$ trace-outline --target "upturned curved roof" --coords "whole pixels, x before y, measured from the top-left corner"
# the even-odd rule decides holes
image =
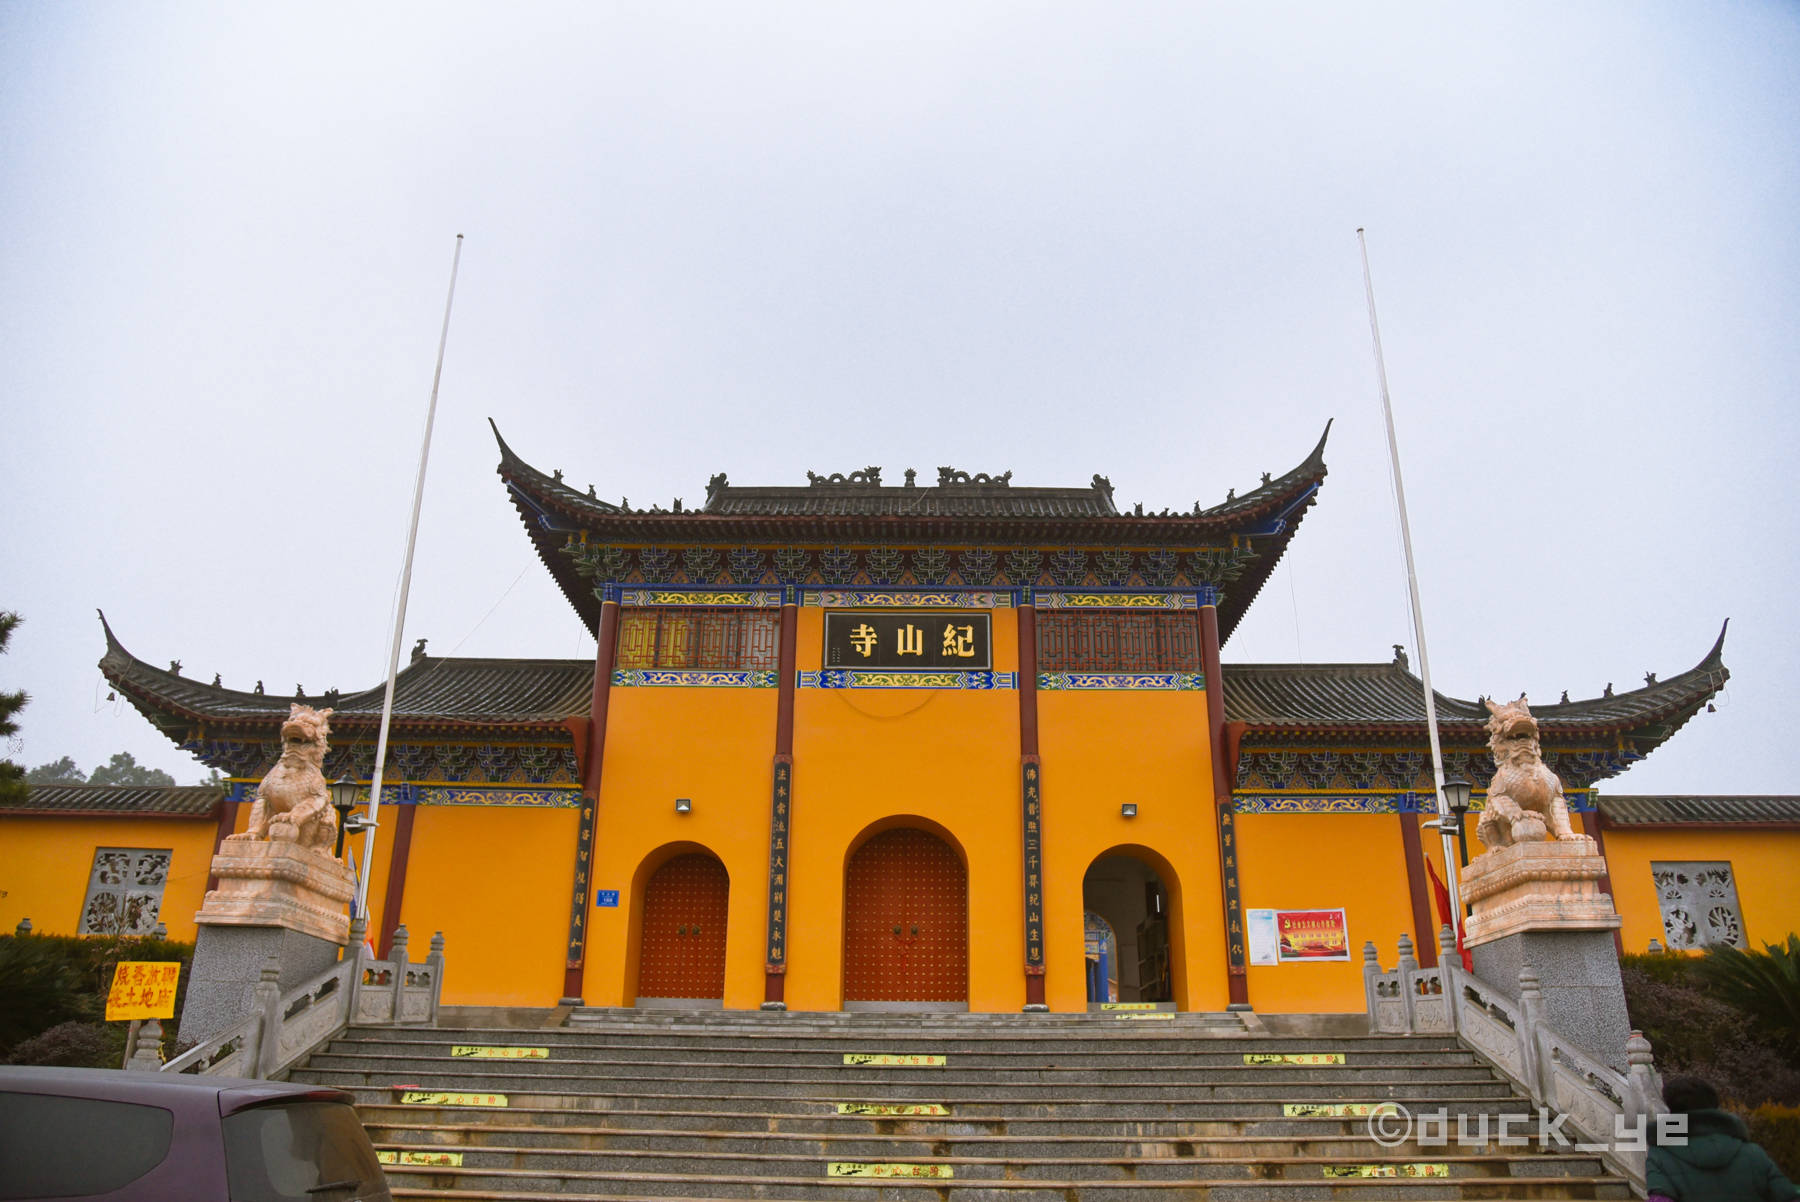
[[[1421,734],[1426,726],[1422,681],[1400,657],[1385,664],[1267,664],[1226,666],[1226,720],[1243,723],[1261,738],[1278,732],[1311,738],[1336,734]],[[1722,659],[1725,629],[1697,665],[1668,679],[1649,682],[1635,690],[1588,699],[1530,704],[1544,738],[1561,740],[1598,735],[1629,736],[1645,751],[1667,739],[1723,687],[1730,675]],[[1482,702],[1449,697],[1434,690],[1437,719],[1446,741],[1484,741],[1488,712]]]
[[[922,545],[1196,549],[1243,545],[1256,551],[1225,591],[1219,607],[1221,638],[1227,638],[1280,559],[1327,473],[1323,454],[1331,424],[1302,463],[1243,495],[1189,511],[1122,512],[1113,504],[1111,483],[1099,475],[1083,488],[1014,487],[1010,472],[995,477],[939,469],[938,484],[883,484],[879,468],[813,479],[804,487],[731,486],[722,473],[712,478],[702,508],[630,508],[565,484],[559,471],[546,474],[517,456],[494,427],[501,457],[497,466],[539,556],[590,630],[596,627],[601,603],[564,549],[573,534],[601,544],[674,547]]]

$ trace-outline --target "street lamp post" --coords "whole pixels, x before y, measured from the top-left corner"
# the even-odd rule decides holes
[[[332,808],[337,812],[338,826],[335,855],[338,859],[342,860],[350,812],[359,804],[356,797],[358,787],[355,781],[345,775],[337,779],[329,787]]]
[[[1454,817],[1454,828],[1457,839],[1460,859],[1463,868],[1467,868],[1469,861],[1466,826],[1467,816],[1469,811],[1472,785],[1466,780],[1458,776],[1447,779],[1443,785],[1445,799]]]

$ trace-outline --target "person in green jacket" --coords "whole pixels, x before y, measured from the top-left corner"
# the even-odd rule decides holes
[[[1783,1202],[1800,1197],[1800,1193],[1759,1146],[1749,1140],[1745,1124],[1736,1116],[1719,1108],[1719,1094],[1709,1083],[1697,1077],[1679,1076],[1667,1079],[1662,1090],[1669,1112],[1688,1115],[1687,1136],[1671,1138],[1666,1146],[1653,1146],[1648,1150],[1646,1180],[1650,1202]]]

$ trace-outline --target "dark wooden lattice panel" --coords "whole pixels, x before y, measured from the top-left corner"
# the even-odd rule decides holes
[[[656,871],[645,888],[638,991],[639,998],[723,998],[729,883],[724,866],[711,855],[696,853],[673,858]]]
[[[616,666],[623,669],[650,669],[656,667],[656,647],[660,610],[628,610],[620,616]]]
[[[853,1001],[967,1001],[967,871],[955,851],[945,842],[922,830],[901,827],[868,839],[852,856],[846,871],[845,999]]]
[[[1060,672],[1178,672],[1199,670],[1199,647],[1195,621],[1192,615],[1107,611],[1086,613],[1041,613],[1038,618],[1040,670]]]
[[[771,610],[727,609],[667,609],[646,608],[629,611],[621,617],[616,666],[626,669],[771,670],[778,667],[779,614]]]

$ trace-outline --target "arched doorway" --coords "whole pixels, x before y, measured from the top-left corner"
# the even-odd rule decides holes
[[[845,1006],[849,1009],[965,1009],[967,1004],[967,872],[959,853],[936,834],[904,826],[875,834],[854,851],[846,865],[845,914]]]
[[[644,886],[637,1005],[721,1003],[724,989],[726,936],[730,881],[722,863],[708,852],[678,855],[659,867]]]
[[[1094,860],[1083,879],[1084,909],[1089,912],[1089,924],[1098,915],[1116,936],[1116,998],[1096,997],[1090,989],[1089,1003],[1096,1006],[1106,1001],[1173,1003],[1175,942],[1171,937],[1171,914],[1168,888],[1155,869],[1138,857],[1125,852],[1111,852]]]

